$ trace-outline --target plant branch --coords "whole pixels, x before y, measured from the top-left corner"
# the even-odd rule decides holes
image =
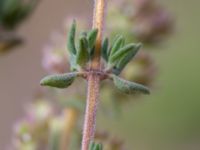
[[[87,95],[87,100],[84,124],[83,132],[82,145],[82,150],[88,150],[90,142],[93,140],[95,132],[96,115],[98,100],[99,102],[99,94],[100,80],[101,76],[98,74],[94,72],[97,71],[101,71],[101,66],[100,62],[101,58],[101,49],[102,33],[104,18],[105,4],[105,0],[95,0],[94,12],[93,23],[93,28],[97,28],[98,30],[97,40],[96,40],[94,56],[91,62],[88,76]]]

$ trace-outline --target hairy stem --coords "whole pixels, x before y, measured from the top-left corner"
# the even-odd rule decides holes
[[[98,100],[99,102],[99,94],[100,76],[96,73],[93,71],[99,71],[101,70],[101,66],[100,62],[101,58],[101,49],[102,33],[104,17],[105,5],[105,0],[95,0],[94,12],[93,23],[93,28],[97,28],[98,29],[98,33],[96,42],[95,47],[95,51],[93,59],[90,65],[90,70],[88,76],[87,95],[87,100],[85,116],[83,132],[82,145],[82,150],[88,150],[91,140],[93,140],[95,132],[96,115]]]
[[[82,146],[82,150],[88,150],[89,145],[91,140],[94,138],[95,130],[96,115],[98,99],[99,99],[99,85],[100,79],[97,75],[93,74],[90,74],[88,80],[88,85],[87,102],[85,115],[84,126],[83,133]]]

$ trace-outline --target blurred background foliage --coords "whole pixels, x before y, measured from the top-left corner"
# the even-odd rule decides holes
[[[7,51],[20,44],[23,42],[23,39],[17,35],[16,34],[16,29],[32,12],[37,5],[37,3],[40,1],[36,0],[1,0],[0,3],[0,54]]]
[[[169,8],[170,8],[176,19],[176,24],[175,35],[169,38],[168,43],[158,47],[158,51],[153,52],[154,57],[159,65],[159,76],[157,79],[157,84],[156,89],[153,90],[151,96],[145,97],[142,101],[138,101],[134,106],[130,105],[125,109],[122,120],[114,122],[109,121],[107,128],[111,129],[115,126],[119,127],[115,131],[123,135],[132,145],[136,149],[177,149],[194,149],[196,150],[200,148],[200,97],[198,93],[200,80],[199,79],[200,74],[199,61],[199,34],[197,30],[200,22],[195,16],[199,11],[197,6],[199,2],[193,1],[182,1],[176,0],[174,1],[161,1]],[[100,118],[104,121],[106,119]],[[175,147],[176,144],[180,146]]]
[[[174,15],[176,26],[173,36],[170,36],[167,41],[155,47],[148,47],[155,60],[154,60],[159,67],[155,83],[150,96],[146,96],[132,101],[125,105],[123,111],[119,117],[114,119],[110,117],[105,117],[105,115],[101,113],[98,114],[97,125],[98,129],[105,129],[110,131],[119,137],[123,138],[128,148],[136,150],[169,150],[167,149],[176,150],[180,149],[183,150],[187,150],[191,149],[198,150],[200,147],[200,106],[199,85],[200,81],[199,78],[200,74],[199,59],[199,44],[200,34],[198,29],[200,25],[200,21],[198,17],[199,11],[199,7],[200,2],[195,0],[186,1],[174,0],[167,0],[169,1],[160,0],[163,5]],[[6,73],[6,66],[0,71]],[[1,103],[3,104],[4,97],[1,97]],[[0,88],[3,89],[3,84],[1,84]],[[16,101],[18,99],[12,99]]]

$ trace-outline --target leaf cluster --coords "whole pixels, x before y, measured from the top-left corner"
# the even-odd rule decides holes
[[[85,31],[80,34],[78,38],[77,43],[75,38],[76,34],[76,23],[74,20],[69,31],[67,41],[67,45],[68,51],[70,55],[70,64],[72,72],[58,75],[51,75],[46,77],[41,80],[41,85],[54,87],[59,88],[66,88],[72,84],[76,77],[82,77],[87,79],[87,75],[92,72],[87,67],[90,61],[92,60],[95,49],[95,45],[98,32],[97,28],[86,32]],[[125,43],[125,38],[120,35],[115,38],[114,42],[110,46],[108,38],[105,38],[102,43],[102,52],[101,56],[104,61],[105,65],[104,70],[98,70],[99,75],[105,77],[102,79],[111,79],[116,87],[118,89],[124,93],[129,94],[141,93],[145,94],[149,94],[149,89],[143,85],[133,82],[127,81],[119,77],[119,75],[124,68],[137,53],[141,46],[141,44],[130,43],[128,44]]]
[[[86,68],[87,65],[90,60],[92,60],[95,48],[95,44],[97,36],[98,30],[96,29],[91,30],[86,32],[85,31],[80,34],[77,41],[77,45],[75,41],[76,33],[76,24],[75,20],[74,20],[68,34],[67,45],[68,50],[70,55],[70,60],[71,70],[75,71],[79,71],[82,69]]]

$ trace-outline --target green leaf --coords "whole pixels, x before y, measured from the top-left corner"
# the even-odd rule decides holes
[[[107,63],[108,60],[108,54],[109,46],[109,42],[108,38],[106,38],[103,40],[102,47],[102,56]]]
[[[58,75],[50,75],[43,78],[40,83],[43,86],[47,86],[59,88],[66,88],[72,84],[74,80],[78,75],[78,73],[72,72],[73,73],[69,73]]]
[[[138,49],[138,45],[133,43],[129,44],[127,44],[127,45],[119,49],[118,52],[117,52],[113,55],[110,56],[109,62],[110,64],[114,64],[119,60],[123,58],[125,54],[126,55],[129,51],[137,51]]]
[[[75,56],[76,52],[75,41],[76,27],[76,21],[74,20],[71,26],[68,34],[67,47],[71,55],[74,54]]]
[[[128,81],[121,78],[115,75],[112,75],[113,80],[116,87],[121,91],[127,94],[135,94],[137,93],[150,94],[150,92],[148,88],[140,84],[133,82]]]
[[[86,37],[82,36],[79,40],[79,44],[78,48],[77,55],[76,63],[81,66],[84,67],[88,61],[89,59],[89,52],[87,51],[88,45]]]
[[[136,44],[136,45],[133,50],[126,53],[117,63],[116,67],[117,75],[121,73],[121,72],[124,68],[132,59],[132,57],[133,59],[141,47],[143,45],[139,44]]]
[[[91,142],[89,148],[89,150],[103,150],[103,148],[102,144],[96,144],[95,142]]]
[[[92,30],[88,32],[87,37],[88,43],[88,47],[91,49],[94,47],[96,40],[98,32],[98,29],[92,29]]]
[[[121,47],[124,43],[124,41],[125,41],[123,36],[119,35],[120,36],[117,36],[110,51],[110,56],[114,55]]]

